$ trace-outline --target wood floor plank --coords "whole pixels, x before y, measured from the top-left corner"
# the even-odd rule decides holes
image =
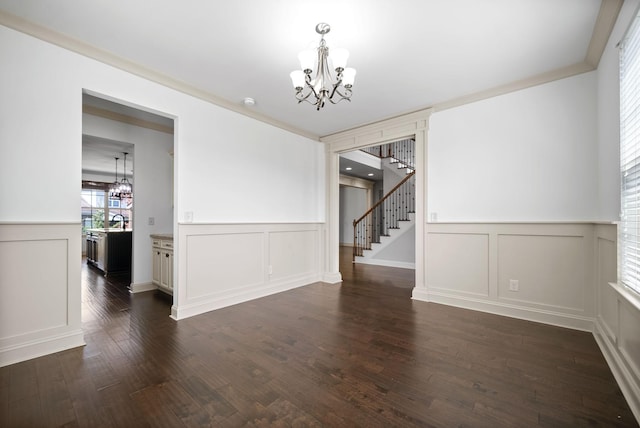
[[[318,283],[175,322],[169,316],[172,298],[159,292],[129,294],[127,276],[102,276],[93,268],[82,265],[82,315],[86,346],[0,368],[0,426],[17,427],[77,426],[82,427],[265,427],[318,426],[345,427],[634,427],[638,426],[591,333],[412,300],[413,270],[352,264],[347,252],[341,259],[342,285]]]
[[[72,425],[75,421],[75,414],[71,397],[65,381],[61,365],[58,358],[52,358],[48,359],[36,359],[36,373],[39,385],[38,389],[41,408],[43,418],[49,422],[49,426],[57,427],[59,426]]]

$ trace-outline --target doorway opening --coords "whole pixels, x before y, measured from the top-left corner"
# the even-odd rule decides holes
[[[82,272],[83,306],[86,286],[91,284],[114,288],[126,295],[156,290],[169,302],[173,302],[174,264],[172,239],[175,227],[174,214],[174,118],[87,91],[83,91],[82,140],[82,177],[83,267]],[[152,257],[156,237],[161,235],[165,253],[172,255],[162,260]],[[132,186],[131,194],[111,191],[116,182],[126,179]],[[153,263],[162,261],[166,266],[156,269]],[[166,278],[157,278],[155,272],[163,272]]]
[[[400,268],[415,269],[415,141],[412,137],[397,140],[339,154],[340,193],[339,202],[339,239],[341,252],[345,252],[345,246],[351,248],[353,262],[357,263]]]
[[[324,137],[320,140],[327,146],[327,198],[328,202],[327,221],[326,262],[324,281],[330,283],[339,283],[342,279],[339,267],[340,251],[340,168],[339,155],[355,150],[409,138],[413,139],[415,143],[415,264],[414,276],[415,280],[413,294],[425,288],[425,237],[427,202],[426,198],[427,176],[426,172],[427,164],[426,152],[429,120],[432,110],[427,109]]]

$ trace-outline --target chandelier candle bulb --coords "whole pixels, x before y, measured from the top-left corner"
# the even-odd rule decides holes
[[[298,56],[301,67],[305,74],[310,74],[315,66],[316,61],[317,57],[317,50],[305,50],[300,52]]]
[[[355,80],[356,70],[352,68],[345,68],[343,72],[342,73],[342,82],[346,89],[347,88],[351,88]]]
[[[298,90],[302,90],[305,84],[305,75],[303,71],[301,70],[295,70],[290,73],[290,75],[294,88]]]

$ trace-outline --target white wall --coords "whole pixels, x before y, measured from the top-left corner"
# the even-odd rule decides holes
[[[78,230],[70,238],[69,248],[75,249],[79,262],[81,232],[78,205],[81,184],[82,90],[135,107],[143,107],[175,118],[175,221],[183,221],[185,211],[191,211],[195,222],[209,223],[218,222],[273,222],[286,224],[323,222],[325,213],[324,182],[324,148],[322,144],[222,108],[5,27],[0,27],[0,52],[12,61],[4,61],[0,71],[0,144],[0,193],[3,199],[21,202],[0,205],[0,224],[3,234],[11,234],[25,222],[35,222],[40,225],[38,238],[28,235],[30,240],[45,243],[49,229],[65,223]],[[71,345],[60,338],[65,334],[75,334],[74,345],[80,343],[80,304],[78,299],[63,309],[67,314],[68,325],[34,341],[30,332],[21,331],[11,338],[11,348],[0,336],[0,365]],[[11,261],[26,272],[11,279],[18,286],[33,286],[32,294],[8,295],[6,286],[0,287],[0,300],[8,299],[27,316],[38,316],[39,304],[33,300],[47,284],[25,277],[33,264],[31,257]],[[71,271],[64,285],[67,293],[79,293],[80,269]],[[174,276],[179,297],[185,295],[190,284],[180,282],[179,263]],[[178,244],[175,253],[180,262],[186,262],[187,254]],[[305,285],[300,275],[297,282],[287,283],[287,287]],[[180,301],[174,297],[174,313],[179,313]],[[305,240],[306,245],[321,245],[311,240]],[[20,186],[15,186],[15,177],[19,177]],[[25,194],[39,196],[25,199]],[[12,358],[4,358],[11,351]],[[316,246],[307,250],[318,251]]]
[[[438,221],[464,222],[469,221],[557,221],[594,220],[599,217],[596,194],[598,190],[597,157],[596,72],[591,72],[435,113],[431,116],[428,149],[428,199],[429,213],[437,213]]]
[[[391,233],[400,233],[397,239],[392,240],[382,249],[374,254],[369,261],[365,261],[365,263],[396,267],[415,269],[415,224],[409,224],[406,222],[400,222],[400,229],[395,230],[391,230]],[[383,237],[382,242],[387,241]]]
[[[180,148],[178,163],[180,178],[178,190],[178,221],[183,221],[187,212],[193,212],[193,222],[315,222],[324,220],[324,148],[321,144],[195,99],[190,99],[194,104],[185,115],[179,116],[177,129]]]
[[[323,146],[319,143],[227,110],[204,101],[178,92],[7,28],[0,27],[0,48],[14,60],[2,67],[0,87],[3,94],[0,110],[2,121],[0,130],[3,152],[0,168],[6,176],[20,175],[25,188],[38,188],[40,193],[60,202],[45,211],[38,209],[45,200],[27,201],[20,204],[3,204],[0,208],[0,221],[78,221],[77,202],[70,206],[63,201],[77,200],[81,177],[82,90],[86,89],[134,106],[141,106],[176,117],[178,188],[178,205],[182,214],[187,210],[194,211],[194,221],[214,222],[235,221],[316,221],[324,219],[324,161]],[[3,180],[0,189],[9,200],[21,199],[24,190],[15,188]],[[42,180],[43,171],[47,172],[48,181]]]
[[[353,220],[357,219],[365,213],[367,209],[367,202],[366,189],[347,186],[340,186],[340,244],[353,245]]]
[[[173,135],[127,124],[83,113],[83,134],[109,140],[133,144],[135,162],[133,166],[134,173],[132,179],[134,192],[132,268],[132,284],[152,284],[151,240],[149,235],[153,233],[173,233],[173,184],[172,169],[173,157],[169,155],[174,143]],[[149,226],[148,217],[154,217],[154,225]]]

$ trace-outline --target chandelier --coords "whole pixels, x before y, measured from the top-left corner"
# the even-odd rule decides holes
[[[124,158],[124,166],[123,177],[121,181],[118,181],[117,174],[117,162],[119,158],[115,156],[116,164],[116,179],[112,184],[109,190],[109,199],[132,199],[132,185],[126,177],[126,157],[129,152],[123,152]]]
[[[117,167],[119,158],[118,157],[114,157],[116,166],[115,169],[115,180],[111,185],[109,189],[109,198],[112,199],[120,199],[119,188],[120,183],[118,180],[118,172]]]
[[[330,55],[329,48],[326,44],[324,37],[330,30],[329,24],[320,23],[316,25],[316,32],[321,35],[320,43],[317,48],[303,51],[298,55],[302,70],[295,70],[289,74],[296,92],[295,96],[299,103],[306,101],[315,106],[318,111],[324,106],[328,99],[333,105],[344,99],[350,101],[356,70],[352,68],[346,68],[346,64],[349,54],[346,49],[336,48],[332,49]],[[336,74],[335,81],[331,74],[329,62],[331,62]],[[315,78],[311,76],[315,67]]]

